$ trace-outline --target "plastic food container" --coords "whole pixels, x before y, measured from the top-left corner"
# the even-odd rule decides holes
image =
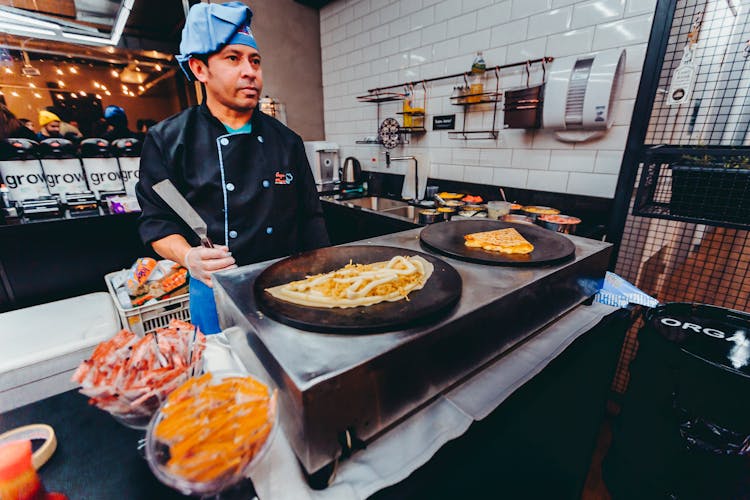
[[[165,418],[165,408],[170,402],[169,398],[154,416],[147,430],[145,451],[148,464],[155,476],[166,485],[177,490],[186,495],[199,495],[203,497],[209,497],[217,495],[235,485],[244,479],[250,477],[254,470],[267,454],[277,431],[278,423],[278,410],[275,400],[274,390],[267,386],[268,390],[270,413],[269,421],[272,428],[259,448],[254,448],[251,455],[244,455],[243,460],[251,457],[246,465],[233,471],[219,475],[216,479],[205,481],[196,481],[188,479],[171,471],[167,466],[170,456],[170,448],[184,444],[185,440],[168,445],[155,436],[157,427]],[[230,377],[249,377],[258,382],[257,378],[247,374],[235,372],[222,372],[213,374],[209,385],[216,385]],[[217,452],[216,457],[217,463],[226,462],[230,458]],[[187,432],[188,436],[192,438],[194,434]],[[201,391],[197,397],[205,392]],[[227,425],[232,424],[230,419]]]
[[[512,203],[505,201],[488,201],[487,204],[488,218],[496,220],[503,216],[508,214],[510,210]]]

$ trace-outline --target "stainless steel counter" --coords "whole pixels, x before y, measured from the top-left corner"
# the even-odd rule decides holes
[[[256,354],[281,390],[281,419],[297,457],[310,474],[332,462],[341,451],[340,438],[346,430],[364,440],[376,439],[377,435],[441,393],[581,303],[594,293],[607,265],[611,244],[568,235],[576,246],[575,259],[560,265],[536,268],[512,268],[479,265],[442,257],[457,269],[463,280],[462,298],[454,309],[431,324],[399,331],[368,335],[333,335],[307,332],[284,325],[267,317],[256,308],[252,286],[253,280],[269,263],[260,263],[217,274],[215,290],[222,327],[238,326],[247,332],[242,341],[235,341],[232,346],[241,358],[250,348]],[[420,228],[357,243],[384,245],[424,251],[419,242]]]

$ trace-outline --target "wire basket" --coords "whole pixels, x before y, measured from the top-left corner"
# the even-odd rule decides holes
[[[105,280],[108,290],[120,317],[121,327],[129,329],[137,335],[142,336],[158,329],[167,327],[171,319],[177,319],[190,322],[189,297],[188,293],[163,300],[153,304],[139,306],[129,309],[124,309],[117,299],[117,295],[112,284],[112,277],[121,271],[105,274]]]

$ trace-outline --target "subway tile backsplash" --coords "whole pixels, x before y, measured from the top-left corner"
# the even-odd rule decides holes
[[[381,147],[355,142],[377,134],[378,120],[393,116],[402,121],[400,101],[378,105],[358,102],[356,96],[364,94],[367,89],[468,71],[477,50],[481,50],[489,67],[543,56],[564,57],[612,48],[627,49],[626,73],[618,99],[614,125],[604,137],[583,143],[559,142],[550,130],[503,129],[502,103],[498,107],[495,127],[500,129],[497,139],[455,140],[445,131],[432,131],[432,117],[439,114],[456,114],[456,130],[462,129],[464,109],[448,100],[455,86],[463,84],[463,78],[441,81],[428,86],[426,134],[410,136],[410,142],[391,151],[394,155],[413,154],[429,165],[431,178],[611,198],[614,194],[656,2],[644,0],[336,0],[320,10],[326,140],[340,144],[342,157],[357,156],[366,170],[403,173],[406,166],[395,163],[386,170]],[[467,129],[492,127],[492,106],[473,108],[466,117]],[[525,85],[524,71],[504,73],[500,82],[502,90]],[[418,84],[414,95],[421,106],[422,90]],[[532,74],[532,84],[541,81],[541,73]],[[494,88],[494,78],[486,80]]]

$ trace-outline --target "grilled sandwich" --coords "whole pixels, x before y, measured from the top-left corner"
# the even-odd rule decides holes
[[[526,254],[530,253],[534,250],[534,246],[528,241],[514,228],[503,229],[469,234],[464,236],[466,247],[481,248],[485,250],[507,254]]]

